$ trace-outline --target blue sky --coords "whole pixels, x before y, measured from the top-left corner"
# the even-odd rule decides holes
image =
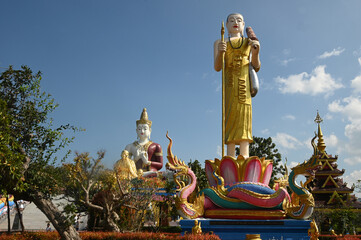
[[[282,155],[291,165],[309,158],[312,152],[309,142],[318,126],[313,122],[317,109],[324,120],[321,126],[324,134],[328,153],[339,156],[339,169],[346,169],[345,178],[349,183],[361,178],[361,19],[359,12],[361,2],[356,0],[342,1],[331,0],[307,1],[217,1],[213,0],[183,1],[165,0],[145,1],[47,1],[14,1],[0,0],[0,30],[0,71],[12,64],[16,69],[25,64],[34,70],[43,72],[42,88],[53,96],[60,105],[53,116],[57,124],[68,123],[85,128],[85,132],[77,133],[75,141],[71,146],[72,151],[96,153],[100,149],[106,149],[105,165],[111,167],[127,144],[136,140],[135,123],[144,107],[148,109],[149,118],[153,121],[152,140],[161,144],[164,151],[169,143],[165,136],[167,130],[174,141],[173,152],[184,161],[197,159],[201,161],[218,157],[221,140],[221,74],[213,70],[213,42],[220,37],[221,23],[229,13],[239,12],[244,15],[246,26],[252,26],[261,44],[260,91],[253,101],[253,136],[272,137]]]

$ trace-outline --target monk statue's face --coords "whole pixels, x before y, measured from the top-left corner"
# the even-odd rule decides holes
[[[141,140],[150,139],[151,130],[148,124],[138,124],[137,127],[136,131],[139,139]]]
[[[125,150],[124,150],[121,155],[122,159],[125,159],[129,157],[129,152]]]
[[[245,24],[243,20],[243,16],[239,14],[232,14],[228,16],[226,25],[228,33],[230,34],[233,33],[238,33],[242,34],[244,29]]]

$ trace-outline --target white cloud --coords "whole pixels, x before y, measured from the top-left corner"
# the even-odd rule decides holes
[[[338,56],[343,52],[345,51],[344,47],[342,50],[339,46],[337,49],[333,49],[331,52],[327,52],[327,51],[322,54],[319,56],[317,57],[320,59],[324,59],[334,56]]]
[[[360,75],[356,77],[352,80],[351,81],[351,87],[353,87],[355,92],[361,92],[361,75]]]
[[[260,132],[265,135],[269,135],[270,133],[269,129],[264,129]]]
[[[339,142],[337,136],[333,134],[332,134],[328,136],[324,136],[324,140],[327,147],[337,147]]]
[[[329,113],[327,113],[325,116],[326,121],[327,120],[329,120],[333,119],[333,116]]]
[[[360,67],[361,65],[361,57],[359,57],[358,60]]]
[[[341,100],[336,100],[330,103],[328,107],[329,111],[343,114],[345,116],[352,122],[356,122],[361,121],[361,100],[359,97],[351,96],[345,98]]]
[[[276,77],[275,81],[279,84],[279,90],[283,93],[297,93],[306,94],[314,96],[320,94],[326,94],[325,96],[332,95],[334,91],[344,86],[340,83],[336,82],[334,78],[330,74],[325,72],[325,65],[318,66],[309,74],[305,72],[299,74],[291,75],[286,78]]]
[[[312,138],[309,138],[305,140],[304,139],[303,143],[307,148],[308,149],[311,151],[308,153],[313,153],[313,148],[311,142]]]
[[[361,157],[355,156],[350,158],[345,158],[344,161],[345,162],[350,165],[352,166],[357,164],[361,163]],[[361,180],[361,177],[360,178]]]
[[[361,46],[360,48],[354,51],[353,50],[353,55],[356,56],[360,56],[361,54]]]
[[[282,66],[287,66],[289,62],[295,61],[297,59],[295,58],[288,58],[290,59],[281,60],[280,63]]]
[[[284,55],[289,55],[291,53],[290,49],[283,49],[282,52]]]
[[[300,163],[298,162],[292,161],[291,163],[287,165],[287,167],[289,170],[289,172],[291,172],[291,168],[292,168],[298,165]]]
[[[290,164],[290,168],[292,168],[298,165],[300,163],[292,161]]]
[[[356,183],[358,181],[356,180],[361,180],[361,170],[356,170],[354,171],[348,175],[344,177],[345,181],[343,182],[347,182],[352,185],[352,183]]]
[[[289,114],[284,116],[281,118],[284,120],[294,120],[297,118],[293,115]]]
[[[361,123],[360,121],[356,121],[346,125],[345,130],[345,134],[348,138],[350,142],[346,145],[346,149],[347,151],[351,156],[357,162],[361,163]]]
[[[352,187],[352,185],[357,183],[357,180],[361,180],[361,170],[356,170],[354,171],[350,174],[346,176],[344,176],[344,182],[346,182],[348,187]],[[355,190],[354,193],[357,197],[361,197],[361,193],[357,193]]]
[[[285,133],[277,133],[275,137],[272,137],[273,141],[277,144],[275,145],[282,147],[286,149],[297,149],[299,146],[304,145],[301,142],[294,137]]]
[[[216,88],[215,89],[216,92],[220,92],[222,89],[222,81],[218,79],[212,82],[214,83],[211,84],[215,85]]]
[[[288,64],[289,63],[296,60],[296,58],[291,58],[290,56],[291,52],[290,49],[284,49],[283,48],[282,53],[281,59],[283,59],[285,60],[280,60],[280,59],[276,60],[280,63],[281,66],[287,66]]]
[[[338,149],[340,142],[337,136],[333,134],[326,136],[325,135],[323,136],[325,144],[326,144],[326,150],[327,152],[327,148],[337,148],[337,153],[339,153],[341,151]],[[310,150],[310,154],[314,153],[313,152],[313,148],[311,142],[312,138],[308,138],[307,140],[303,141],[303,144]],[[318,138],[317,139],[316,137],[315,142],[317,145]]]
[[[222,157],[222,149],[220,145],[217,145],[217,151],[216,152],[217,156]]]
[[[347,118],[350,123],[346,124],[344,133],[346,137],[350,140],[345,144],[344,149],[349,155],[344,161],[349,164],[353,165],[357,163],[361,163],[361,103],[361,98],[352,96],[342,99],[344,100],[337,100],[330,103],[328,107],[331,112],[339,113]]]
[[[286,164],[286,166],[288,170],[288,175],[291,171],[291,167],[292,168],[298,165],[300,163],[293,161],[289,162],[287,161]],[[284,177],[282,175],[278,175],[276,176],[277,178]],[[285,164],[283,161],[282,163],[283,167]],[[287,157],[286,159],[287,160]]]

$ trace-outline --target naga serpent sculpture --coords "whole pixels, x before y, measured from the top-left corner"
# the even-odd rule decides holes
[[[196,186],[196,177],[192,170],[183,162],[177,159],[173,154],[171,150],[172,144],[172,140],[168,135],[166,135],[170,142],[167,149],[167,153],[168,163],[166,164],[166,168],[175,172],[173,178],[178,187],[178,190],[176,196],[175,203],[179,214],[184,218],[188,219],[192,219],[203,216],[204,212],[204,195],[197,196],[196,200],[192,203],[188,203],[188,197],[194,190]],[[188,185],[185,185],[184,181],[188,181]],[[180,182],[179,177],[184,177]]]
[[[240,155],[237,159],[227,156],[223,157],[222,160],[216,159],[213,161],[207,160],[205,166],[210,188],[203,189],[195,198],[191,203],[189,197],[196,187],[196,177],[192,170],[183,162],[173,155],[171,150],[172,144],[172,139],[166,134],[170,142],[167,149],[167,154],[168,162],[165,166],[174,173],[174,180],[178,187],[175,201],[178,212],[183,218],[192,219],[200,217],[215,218],[238,219],[282,219],[288,216],[292,218],[301,219],[308,218],[313,211],[314,201],[312,196],[306,188],[298,185],[295,180],[297,175],[305,175],[310,177],[304,185],[311,181],[312,174],[318,166],[317,148],[315,146],[313,137],[312,144],[314,148],[314,155],[308,161],[293,168],[288,180],[288,184],[293,192],[293,198],[291,199],[285,187],[280,187],[276,190],[272,189],[268,186],[272,172],[272,161],[253,157],[245,159]]]
[[[316,132],[314,137],[312,138],[311,142],[314,152],[311,158],[303,163],[296,166],[291,169],[292,170],[288,178],[288,182],[290,188],[294,194],[293,195],[292,204],[289,205],[286,210],[289,217],[296,219],[306,219],[310,217],[313,211],[315,205],[313,196],[306,187],[307,184],[311,182],[314,178],[316,170],[321,166],[319,159],[320,153],[314,141],[317,136]],[[296,179],[297,175],[303,175],[308,177],[307,181],[301,186],[297,184]]]

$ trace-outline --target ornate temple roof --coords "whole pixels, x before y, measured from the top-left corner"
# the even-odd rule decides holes
[[[322,162],[323,162],[327,160],[329,162],[337,162],[338,158],[338,155],[332,156],[331,154],[327,154],[327,153],[321,157],[320,160]]]
[[[341,189],[339,188],[326,188],[328,189],[316,187],[312,189],[312,194],[318,193],[322,194],[329,193],[333,193],[335,191],[339,193],[353,193],[353,189],[351,189],[347,187]]]
[[[316,172],[316,176],[326,175],[339,176],[343,175],[345,171],[345,169],[340,170],[338,169],[334,169],[332,170],[320,170]]]
[[[319,159],[321,163],[321,167],[315,172],[315,178],[308,186],[315,199],[316,208],[323,208],[334,207],[340,204],[344,206],[349,206],[354,208],[361,209],[361,202],[357,201],[357,200],[353,194],[354,188],[348,187],[341,177],[345,173],[344,169],[340,170],[336,167],[338,167],[337,163],[338,157],[337,155],[333,156],[331,154],[327,154],[326,150],[326,144],[324,141],[323,135],[320,124],[323,121],[318,112],[315,121],[318,125],[318,142],[317,147],[319,151]]]

